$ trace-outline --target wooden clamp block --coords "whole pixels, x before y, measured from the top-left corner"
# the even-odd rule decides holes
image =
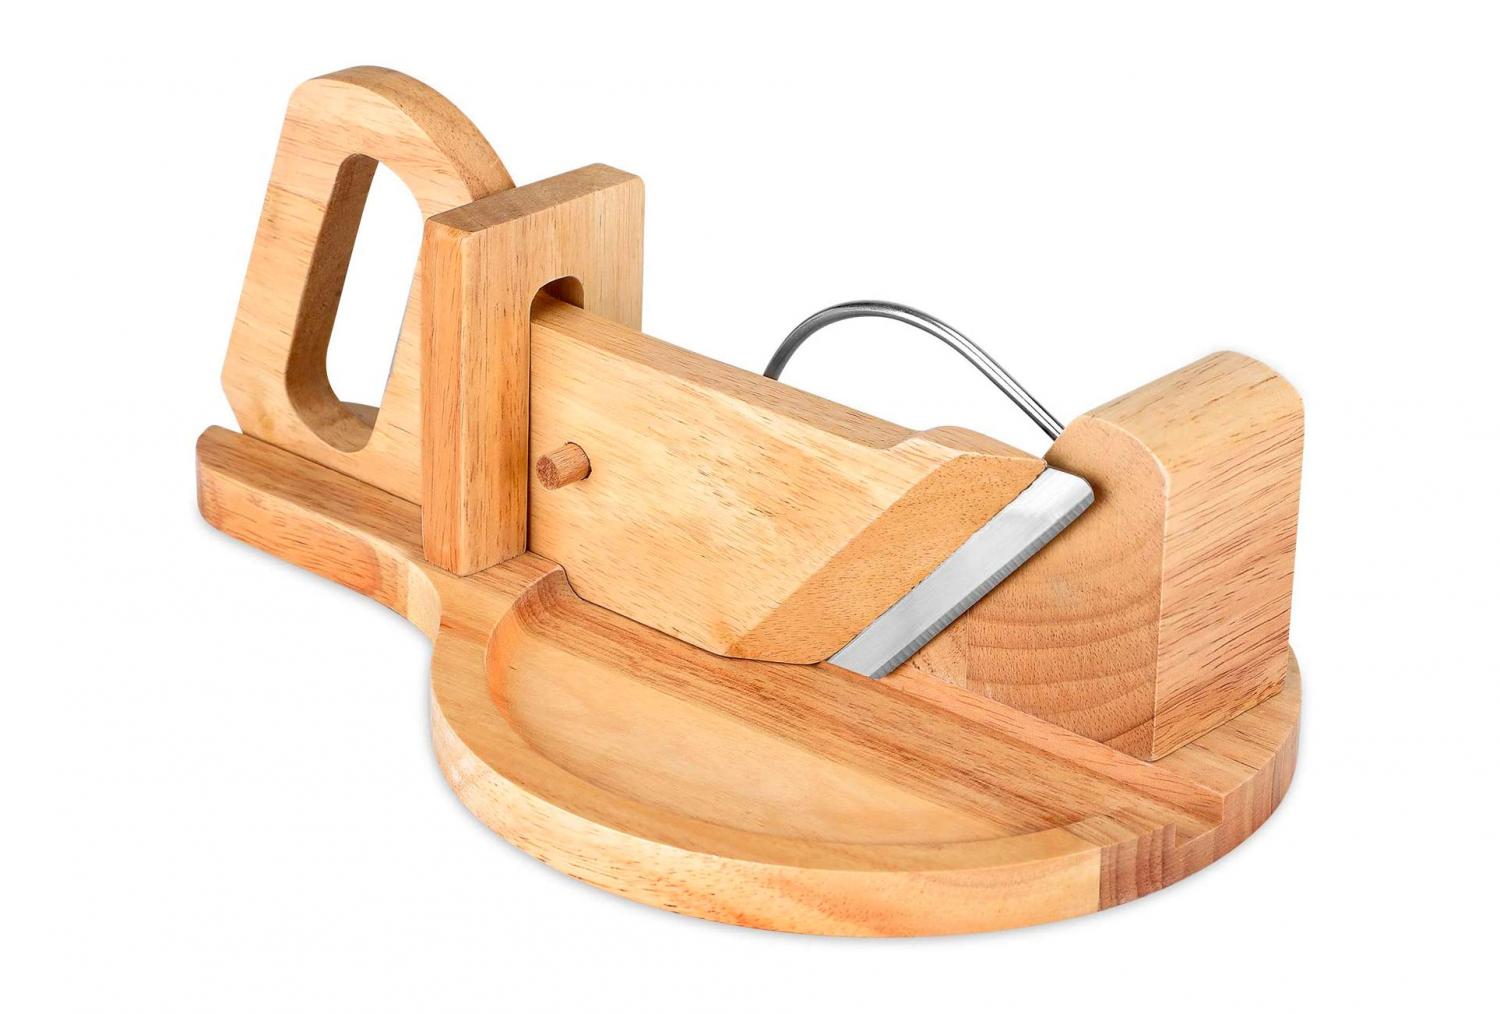
[[[1015,707],[1148,760],[1164,756],[1280,691],[1288,667],[1288,635],[1303,434],[1301,399],[1285,380],[1258,361],[1225,351],[1208,357],[1087,413],[1069,425],[1046,455],[1050,464],[1090,479],[1097,502],[1037,557],[968,611],[907,663],[915,670]]]

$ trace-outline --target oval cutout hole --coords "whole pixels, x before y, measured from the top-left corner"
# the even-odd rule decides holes
[[[545,285],[539,290],[538,295],[547,295],[580,308],[584,308],[584,292],[583,287],[579,279],[573,276],[564,276]]]
[[[372,426],[392,369],[395,346],[406,311],[423,230],[423,219],[415,199],[404,183],[384,165],[378,165],[369,190],[329,342],[326,364],[328,382],[343,407]]]

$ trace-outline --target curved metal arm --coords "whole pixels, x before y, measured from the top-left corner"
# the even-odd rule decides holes
[[[905,305],[881,301],[854,301],[828,307],[807,318],[789,333],[769,362],[763,374],[772,379],[778,379],[795,352],[812,334],[834,322],[857,317],[879,317],[897,320],[918,328],[936,337],[955,350],[1005,394],[1053,440],[1063,431],[1063,425],[987,353],[964,335],[931,315]]]

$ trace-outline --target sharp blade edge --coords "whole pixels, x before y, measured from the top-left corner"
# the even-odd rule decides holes
[[[1049,467],[927,576],[830,658],[831,663],[878,680],[899,666],[1046,545],[1094,503],[1093,491],[1084,479]]]

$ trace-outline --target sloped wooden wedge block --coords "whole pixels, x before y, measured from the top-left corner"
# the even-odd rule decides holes
[[[826,660],[888,608],[1032,482],[1045,466],[1041,459],[988,437],[954,428],[912,431],[663,342],[585,310],[542,297],[531,318],[531,448],[536,457],[572,441],[582,448],[591,463],[588,480],[551,492],[534,483],[529,500],[529,550],[563,566],[578,595],[702,648],[734,657],[805,663]]]

